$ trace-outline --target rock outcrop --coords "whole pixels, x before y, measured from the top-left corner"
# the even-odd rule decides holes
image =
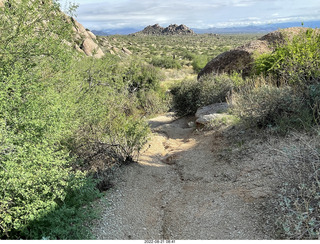
[[[78,50],[80,50],[88,56],[92,56],[96,58],[100,58],[104,56],[104,54],[102,50],[97,43],[97,39],[95,35],[91,32],[88,30],[84,28],[85,27],[72,17],[71,20],[73,24],[74,37],[75,47]]]
[[[156,25],[150,25],[145,28],[141,31],[133,34],[134,35],[196,35],[193,30],[192,30],[188,27],[185,25],[180,25],[172,24],[165,28],[160,26],[159,24],[154,24]]]
[[[68,46],[73,47],[78,51],[83,53],[87,55],[88,56],[92,56],[98,58],[100,58],[104,56],[103,52],[97,43],[96,36],[91,32],[83,27],[83,25],[81,24],[76,20],[72,17],[70,17],[59,10],[53,14],[55,17],[64,19],[67,22],[72,24],[73,32],[74,30],[74,35],[73,42],[70,42],[64,41]],[[10,1],[6,0],[0,0],[0,8],[5,7],[7,2],[10,9]],[[45,5],[46,4],[52,4],[52,0],[47,0],[45,1],[41,1],[41,4]],[[59,38],[58,35],[57,38]],[[49,12],[48,15],[49,17]]]
[[[97,36],[97,42],[101,48],[104,53],[109,53],[113,55],[122,56],[129,56],[133,55],[132,51],[125,47],[124,44],[125,43],[121,43],[117,42],[117,39],[113,37]],[[129,46],[133,45],[132,43],[128,43]]]
[[[165,35],[195,35],[194,31],[189,28],[185,25],[180,25],[172,24],[174,25],[170,25],[164,29],[162,33]]]
[[[132,55],[132,52],[126,48],[124,47],[121,49],[124,54],[128,55]]]
[[[160,24],[156,24],[154,25],[150,25],[144,28],[145,29],[141,31],[137,33],[134,34],[152,35],[161,35],[164,29],[164,28],[159,25]]]
[[[260,38],[245,45],[241,46],[229,51],[223,53],[219,55],[213,59],[202,69],[198,75],[198,79],[204,75],[214,73],[212,74],[222,73],[241,72],[244,77],[249,75],[252,71],[253,65],[255,58],[264,53],[269,53],[273,51],[278,44],[283,44],[286,40],[290,40],[296,35],[302,32],[305,32],[309,28],[299,27],[293,27],[272,32]]]

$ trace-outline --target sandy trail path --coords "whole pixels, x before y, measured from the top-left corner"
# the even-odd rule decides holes
[[[115,187],[108,191],[105,201],[99,203],[105,205],[102,216],[94,228],[94,232],[99,239],[122,239],[157,240],[162,239],[191,240],[200,239],[204,240],[219,239],[269,239],[260,226],[259,216],[263,214],[260,209],[260,203],[267,197],[270,190],[264,182],[272,180],[272,176],[266,162],[262,160],[248,160],[236,163],[227,161],[219,154],[223,148],[228,148],[228,141],[220,131],[203,131],[198,132],[188,127],[188,122],[193,121],[193,118],[174,119],[173,114],[169,114],[150,120],[150,125],[153,131],[153,136],[142,152],[138,162],[122,168],[114,183]]]

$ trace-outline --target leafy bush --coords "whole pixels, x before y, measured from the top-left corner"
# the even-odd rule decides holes
[[[205,67],[209,60],[209,57],[208,57],[204,55],[195,55],[193,58],[192,62],[192,66],[194,70],[195,73],[198,73]]]
[[[0,65],[0,160],[0,238],[13,239],[39,239],[43,237],[53,239],[84,239],[90,237],[90,229],[86,224],[94,215],[89,203],[101,195],[96,188],[96,181],[88,177],[87,172],[78,171],[80,162],[86,159],[83,155],[93,153],[80,151],[91,148],[87,145],[102,145],[102,154],[107,154],[122,162],[131,161],[146,140],[149,130],[146,122],[135,112],[139,105],[134,93],[130,93],[128,81],[124,79],[125,70],[118,59],[108,56],[100,60],[84,58],[64,43],[71,40],[71,25],[60,11],[58,4],[44,4],[40,0],[30,1],[22,0],[0,9],[1,20]],[[137,77],[143,89],[156,89],[158,80],[156,70],[142,67],[132,77]]]
[[[83,69],[80,73],[78,67],[74,72],[78,72],[75,84],[80,83],[75,90],[78,94],[74,110],[76,121],[79,121],[78,127],[76,133],[66,142],[68,147],[74,154],[89,160],[95,155],[100,155],[106,157],[114,163],[124,163],[133,159],[135,153],[139,151],[144,142],[145,142],[149,132],[148,126],[140,116],[139,105],[139,101],[135,91],[130,90],[132,83],[123,79],[123,73],[127,71],[122,68],[120,64],[115,70],[113,65],[105,65],[113,60],[100,60],[87,58],[82,65]],[[130,70],[138,73],[131,73],[133,79],[141,74],[137,70],[133,70],[131,65]],[[145,88],[149,85],[145,83],[141,83]]]
[[[166,56],[161,57],[157,56],[155,57],[153,57],[150,63],[155,66],[168,69],[181,69],[182,66],[181,66],[180,62],[172,57]]]
[[[300,86],[300,88],[304,89],[306,85],[314,84],[319,82],[320,73],[319,69],[320,51],[320,36],[318,30],[309,29],[296,36],[291,41],[288,39],[287,44],[278,46],[273,53],[261,55],[255,62],[255,69],[258,74],[273,75],[282,82],[286,84]]]
[[[124,80],[125,84],[127,85],[130,92],[136,92],[140,90],[158,90],[160,86],[159,87],[160,82],[163,78],[163,76],[159,68],[152,66],[154,65],[147,64],[135,59],[129,65],[128,69],[126,71],[125,69]]]
[[[233,94],[232,99],[233,113],[244,121],[250,126],[256,126],[260,128],[274,127],[278,127],[278,129],[285,130],[290,127],[301,128],[306,125],[310,125],[312,122],[312,115],[307,107],[303,98],[295,93],[293,89],[289,87],[285,87],[279,88],[267,85],[250,89],[241,89]]]
[[[146,116],[154,115],[169,111],[171,107],[171,98],[170,94],[169,94],[162,89],[160,89],[156,91],[152,90],[141,90],[137,93],[137,97],[139,101],[140,106],[142,110]]]
[[[172,89],[171,92],[173,95],[173,104],[174,108],[179,116],[182,116],[190,114],[194,114],[198,108],[214,103],[225,102],[227,97],[230,93],[237,82],[237,78],[226,75],[220,75],[218,76],[208,76],[204,77],[201,81],[192,80],[188,80],[184,81],[180,84]]]

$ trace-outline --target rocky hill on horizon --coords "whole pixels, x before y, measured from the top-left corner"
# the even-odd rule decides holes
[[[150,25],[146,27],[141,31],[133,34],[131,35],[196,35],[196,33],[191,29],[185,25],[181,24],[182,25],[172,24],[165,28],[160,26],[159,24],[154,24],[156,25]]]

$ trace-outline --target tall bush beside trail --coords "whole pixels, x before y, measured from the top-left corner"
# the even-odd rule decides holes
[[[123,79],[126,85],[127,85],[130,92],[137,92],[140,90],[158,90],[160,86],[160,82],[163,78],[163,76],[159,68],[156,67],[152,65],[144,63],[138,60],[133,60],[129,63],[128,68],[123,69],[125,73],[123,75]]]
[[[47,233],[39,229],[36,235],[34,223],[48,218],[50,214],[65,206],[70,193],[83,187],[83,182],[87,180],[86,174],[72,171],[71,165],[74,161],[69,155],[68,151],[61,143],[62,139],[71,135],[76,127],[77,123],[72,122],[74,95],[70,97],[70,89],[65,89],[71,81],[65,75],[76,55],[64,42],[71,39],[71,27],[65,18],[59,18],[60,13],[57,3],[43,5],[43,1],[29,1],[23,0],[6,3],[4,8],[0,8],[0,27],[1,31],[0,52],[0,148],[0,238],[11,239],[23,238],[28,239],[40,238]],[[73,238],[70,229],[65,229],[68,235],[63,236],[57,233],[50,238]],[[97,196],[92,187],[92,196]],[[66,226],[71,226],[72,222],[68,222]]]
[[[309,110],[309,114],[313,114],[313,122],[319,122],[320,111],[319,108],[320,94],[318,90],[320,82],[320,33],[318,29],[309,29],[302,32],[291,40],[288,40],[286,44],[280,45],[276,48],[274,52],[270,54],[265,54],[259,57],[255,62],[255,69],[257,74],[261,74],[266,77],[269,76],[273,77],[273,84],[281,88],[281,86],[289,86],[293,88],[298,95],[304,100],[305,106],[304,111]]]
[[[145,63],[135,57],[134,59],[129,62],[127,67],[123,68],[119,72],[123,72],[123,83],[129,92],[132,97],[132,95],[137,98],[137,109],[139,109],[141,114],[147,115],[147,116],[156,114],[160,112],[163,112],[168,110],[170,98],[166,95],[165,91],[161,88],[160,83],[164,78],[164,76],[160,68],[154,66],[150,64]]]
[[[318,29],[309,29],[305,32],[302,32],[291,40],[287,40],[287,44],[278,46],[273,53],[261,55],[255,62],[255,69],[257,74],[273,75],[278,79],[280,83],[284,83],[293,86],[298,86],[302,89],[311,84],[319,83],[320,73],[320,35]]]
[[[96,181],[87,176],[87,172],[76,171],[81,155],[76,149],[86,143],[103,144],[103,154],[114,153],[123,161],[131,160],[141,148],[147,137],[149,131],[147,125],[135,111],[139,103],[134,93],[130,91],[128,81],[124,78],[126,69],[122,69],[116,60],[106,57],[100,60],[84,58],[64,43],[70,40],[72,27],[60,11],[57,3],[45,4],[41,0],[10,1],[10,5],[0,9],[0,104],[0,239],[38,239],[42,238],[57,239],[88,239],[91,233],[84,222],[90,221],[92,210],[89,206],[85,211],[83,207],[100,195],[96,188]],[[158,81],[157,70],[140,68],[137,76],[142,78],[138,82],[145,89],[155,89]]]
[[[139,108],[141,108],[144,115],[148,117],[149,116],[155,115],[166,112],[170,110],[172,101],[172,97],[170,95],[164,88],[160,88],[160,89],[156,91],[154,90],[142,90],[140,91],[136,94],[139,101]]]
[[[233,94],[232,99],[232,110],[234,114],[242,119],[247,125],[261,128],[274,127],[284,131],[291,127],[296,128],[302,128],[305,126],[311,126],[313,117],[304,98],[298,94],[296,94],[292,88],[287,86],[279,88],[277,87],[265,85],[264,85],[250,89],[243,89]]]
[[[87,58],[80,63],[80,67],[75,66],[72,73],[76,73],[74,80],[76,80],[73,85],[76,96],[74,110],[74,119],[78,122],[78,126],[74,135],[70,137],[66,143],[71,152],[84,160],[90,159],[99,155],[110,159],[110,164],[115,163],[123,163],[132,160],[145,142],[149,132],[148,126],[142,117],[139,110],[140,103],[135,91],[131,90],[131,82],[127,81],[128,77],[128,67],[124,68],[112,58],[97,59],[91,58]],[[130,80],[135,78],[142,73],[130,73]],[[147,88],[147,83],[142,85]]]
[[[239,85],[242,79],[237,76],[238,75],[230,76],[224,74],[216,76],[206,76],[199,81],[195,80],[187,80],[182,82],[171,90],[173,97],[173,106],[179,116],[195,114],[198,108],[214,103],[225,102],[228,96],[231,92],[234,87]]]

